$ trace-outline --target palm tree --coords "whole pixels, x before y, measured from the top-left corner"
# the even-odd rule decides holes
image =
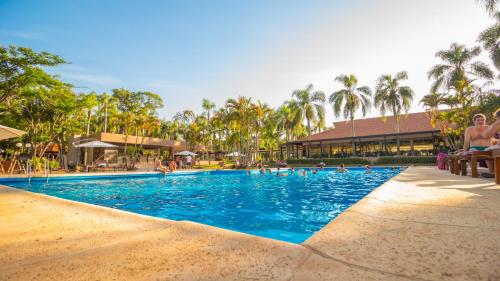
[[[262,142],[263,146],[267,148],[269,153],[269,161],[273,161],[273,149],[278,148],[283,132],[282,128],[279,125],[279,120],[280,116],[278,112],[271,112],[267,116],[263,122],[262,133]]]
[[[213,136],[210,119],[211,117],[211,113],[215,107],[215,104],[207,99],[203,99],[202,103],[202,107],[205,112],[207,116],[207,129],[209,138],[209,148],[207,151],[209,166],[211,163],[210,154],[209,154],[211,150],[213,153]]]
[[[302,90],[297,90],[293,92],[292,96],[296,98],[300,109],[300,115],[306,119],[307,125],[308,136],[307,155],[309,159],[311,156],[311,148],[310,150],[311,142],[311,122],[313,122],[319,118],[318,115],[324,112],[324,106],[326,98],[324,93],[320,91],[313,91],[313,85],[311,84]]]
[[[490,15],[494,14],[497,10],[497,7],[500,2],[500,0],[476,0],[476,2],[478,2],[484,5],[487,11]]]
[[[226,107],[228,111],[229,116],[228,117],[235,122],[238,132],[239,141],[238,150],[240,166],[242,164],[247,164],[242,161],[246,159],[242,157],[243,144],[244,140],[248,140],[248,135],[251,111],[251,98],[240,96],[236,99],[228,99],[226,102]],[[245,152],[245,155],[248,155],[248,145]]]
[[[489,52],[490,57],[494,64],[497,69],[500,70],[500,41],[499,43],[500,37],[500,12],[494,12],[494,16],[496,23],[485,30],[479,35],[478,41],[482,43],[484,49]]]
[[[449,50],[441,50],[436,53],[436,57],[440,58],[443,62],[432,67],[428,74],[429,79],[435,79],[431,91],[435,93],[438,89],[443,88],[447,91],[454,90],[458,96],[462,96],[470,84],[474,81],[481,78],[490,80],[494,78],[494,74],[485,63],[478,61],[473,61],[481,52],[480,47],[474,47],[469,49],[462,45],[456,43],[452,43]]]
[[[102,127],[98,126],[102,129],[102,132],[107,133],[108,131],[108,125],[110,117],[110,110],[112,115],[116,109],[116,104],[117,102],[115,98],[110,95],[106,93],[102,93],[102,94],[98,96],[99,109],[98,111],[101,116],[98,118],[102,120]]]
[[[424,96],[419,103],[428,109],[427,110],[428,116],[431,122],[431,124],[434,128],[437,124],[444,135],[446,128],[442,122],[439,122],[441,118],[440,115],[440,111],[439,106],[447,103],[447,99],[448,97],[444,94],[434,92]]]
[[[351,123],[352,137],[352,148],[353,156],[356,156],[355,135],[355,131],[354,120],[356,112],[360,109],[363,116],[364,117],[371,107],[371,98],[372,92],[368,86],[357,87],[358,82],[357,77],[353,74],[348,75],[341,75],[335,78],[335,81],[342,83],[344,88],[331,94],[328,101],[332,104],[334,114],[337,119],[342,114],[345,119],[350,119]]]
[[[86,135],[89,136],[90,134],[90,128],[93,110],[98,105],[98,101],[96,93],[92,92],[93,93],[85,94],[81,94],[80,97],[80,107],[84,110],[86,111],[86,116],[87,114],[86,121]]]
[[[400,115],[403,111],[407,113],[411,105],[414,94],[413,90],[409,87],[400,85],[400,81],[409,79],[406,71],[401,71],[394,76],[387,74],[379,77],[376,87],[376,92],[374,98],[374,105],[379,109],[382,116],[385,116],[386,112],[389,111],[393,114],[396,122],[397,155],[400,155],[400,141],[399,137],[400,129]]]
[[[257,155],[260,147],[259,139],[260,135],[260,131],[266,118],[271,112],[272,111],[266,103],[262,103],[260,100],[256,103],[251,105],[251,110],[255,117],[255,160]]]

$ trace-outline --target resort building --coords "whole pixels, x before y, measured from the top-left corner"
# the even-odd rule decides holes
[[[87,157],[86,162],[90,163],[97,160],[103,160],[109,163],[118,163],[123,162],[119,155],[123,155],[123,151],[125,148],[125,143],[127,143],[127,149],[132,150],[137,148],[141,148],[141,150],[139,162],[152,162],[156,156],[171,156],[176,152],[184,150],[186,146],[184,142],[175,140],[169,140],[160,138],[148,137],[143,137],[139,136],[110,133],[99,133],[88,136],[76,136],[69,141],[68,161],[81,163],[84,162],[83,155],[79,148],[75,147],[74,143],[81,141],[99,141],[115,145],[117,147],[107,148],[97,148],[87,149]]]
[[[354,137],[352,133],[352,125],[350,121],[334,122],[333,128],[311,135],[310,143],[308,137],[286,143],[280,147],[279,153],[282,159],[296,159],[308,157],[308,148],[310,148],[310,158],[341,158],[354,156],[363,157],[393,156],[397,154],[397,139],[399,135],[400,145],[400,155],[413,156],[435,155],[438,151],[447,149],[446,140],[441,133],[439,128],[432,126],[428,114],[423,112],[400,115],[400,131],[396,134],[396,121],[394,116],[367,118],[354,120]],[[355,145],[354,154],[352,147],[353,140]]]

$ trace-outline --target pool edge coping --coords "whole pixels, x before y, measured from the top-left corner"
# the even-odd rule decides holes
[[[141,219],[151,220],[173,224],[193,224],[207,227],[212,231],[228,231],[238,235],[242,235],[248,238],[258,238],[280,243],[284,243],[292,245],[298,245],[302,247],[308,248],[305,243],[314,237],[318,233],[334,222],[339,217],[362,201],[363,201],[371,194],[395,179],[408,170],[412,166],[400,166],[405,168],[399,173],[374,189],[348,208],[344,210],[338,215],[301,243],[295,243],[277,239],[270,238],[238,231],[187,220],[175,220],[146,215],[124,210],[73,200],[36,192],[29,191],[9,186],[0,182],[0,188],[13,190],[17,192],[26,193],[34,197],[40,197],[50,201],[54,201],[68,205],[87,208],[104,211],[112,214],[116,212],[127,217],[137,217]],[[138,173],[134,175],[153,175],[159,172],[149,172],[147,173]],[[120,175],[128,175],[131,173],[125,173]],[[206,172],[204,171],[194,171],[197,172]],[[94,174],[88,176],[96,176]],[[80,175],[76,175],[73,177],[77,177]]]

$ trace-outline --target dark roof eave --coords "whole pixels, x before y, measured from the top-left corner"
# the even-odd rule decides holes
[[[409,132],[403,133],[399,133],[400,136],[416,134],[435,133],[440,133],[440,132],[439,128],[435,130],[425,131]],[[327,138],[323,139],[311,140],[311,142],[332,141],[345,140],[349,140],[353,139],[353,137],[345,137],[341,138]],[[378,137],[395,136],[399,134],[396,134],[392,133],[392,134],[369,135],[367,136],[355,136],[354,138],[357,139],[369,138]],[[310,141],[308,140],[294,140],[296,141],[291,141],[284,144],[296,144],[307,143]]]

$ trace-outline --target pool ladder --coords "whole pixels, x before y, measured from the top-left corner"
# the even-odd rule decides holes
[[[31,183],[32,176],[33,170],[33,168],[31,160],[28,160],[26,163],[26,172],[28,176],[28,181],[30,185]],[[44,163],[44,172],[46,179],[46,183],[50,182],[49,181],[50,167],[48,162],[46,160]]]
[[[46,178],[46,183],[50,182],[49,181],[50,167],[50,166],[47,160],[47,158],[44,162],[44,171]]]
[[[31,180],[32,166],[31,160],[27,160],[26,165],[26,172],[28,176],[28,180],[29,184],[31,184]]]

